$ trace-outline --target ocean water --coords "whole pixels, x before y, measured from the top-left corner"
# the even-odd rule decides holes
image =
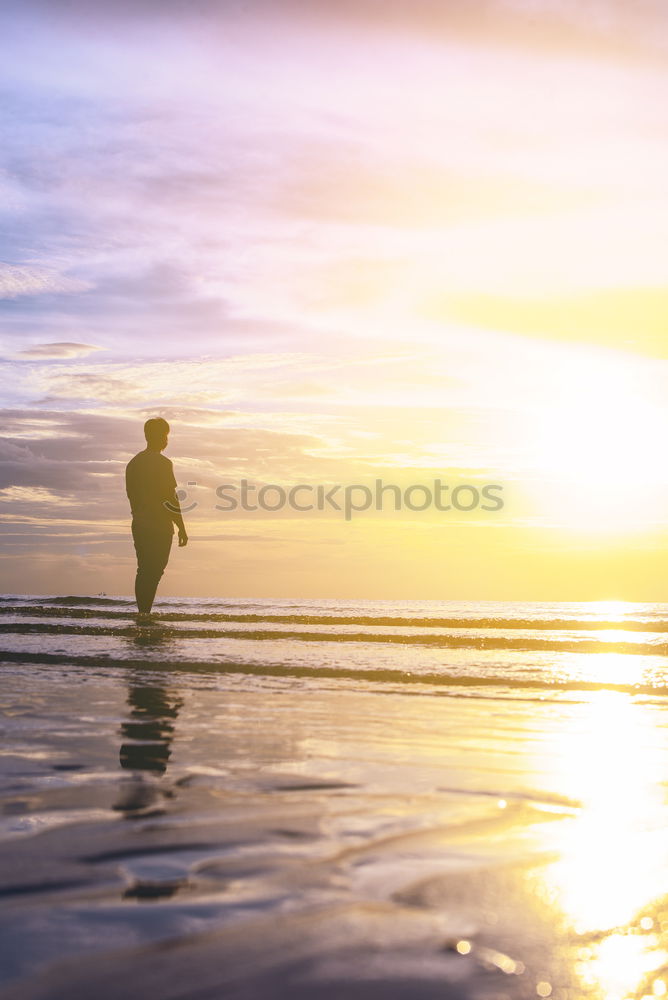
[[[135,625],[134,602],[128,597],[64,597],[7,595],[0,597],[0,625],[5,661],[38,664],[77,664],[87,667],[153,665],[182,674],[207,671],[322,679],[346,679],[372,691],[374,683],[417,684],[477,689],[485,687],[555,691],[607,689],[660,696],[668,694],[668,604],[483,602],[393,601],[287,600],[171,598],[155,602],[155,624],[142,629]]]
[[[0,596],[1,653],[0,850],[0,981],[8,998],[114,998],[136,993],[162,998],[384,998],[459,997],[485,1000],[655,997],[668,993],[668,605],[166,599],[156,602],[156,623],[138,628],[129,597]]]

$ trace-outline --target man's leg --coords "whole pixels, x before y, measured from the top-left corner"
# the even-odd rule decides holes
[[[172,533],[150,529],[143,529],[133,524],[132,531],[137,557],[137,572],[135,582],[135,595],[139,614],[146,614],[150,613],[158,585],[168,561],[172,543]]]

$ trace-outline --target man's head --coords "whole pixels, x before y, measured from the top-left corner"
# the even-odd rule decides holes
[[[148,447],[161,452],[167,445],[168,437],[170,429],[168,422],[162,418],[150,418],[144,425],[144,432]]]

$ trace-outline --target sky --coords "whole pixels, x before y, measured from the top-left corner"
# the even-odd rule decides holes
[[[191,543],[173,556],[160,590],[163,595],[498,600],[668,600],[668,472],[663,458],[668,427],[668,68],[668,10],[657,0],[471,0],[310,0],[10,2],[0,9],[2,141],[0,147],[1,591],[45,594],[132,593],[134,563],[123,477],[125,463],[143,447],[143,420],[163,415],[172,426],[168,451],[182,489]],[[396,485],[501,486],[502,509],[339,512],[216,510],[220,484],[373,484],[378,479]]]

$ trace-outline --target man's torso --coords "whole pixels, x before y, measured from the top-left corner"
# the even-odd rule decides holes
[[[146,449],[133,457],[126,467],[126,490],[130,503],[134,525],[141,529],[159,529],[173,533],[174,528],[171,514],[165,503],[174,504],[174,496],[176,485],[171,461],[159,453]]]

